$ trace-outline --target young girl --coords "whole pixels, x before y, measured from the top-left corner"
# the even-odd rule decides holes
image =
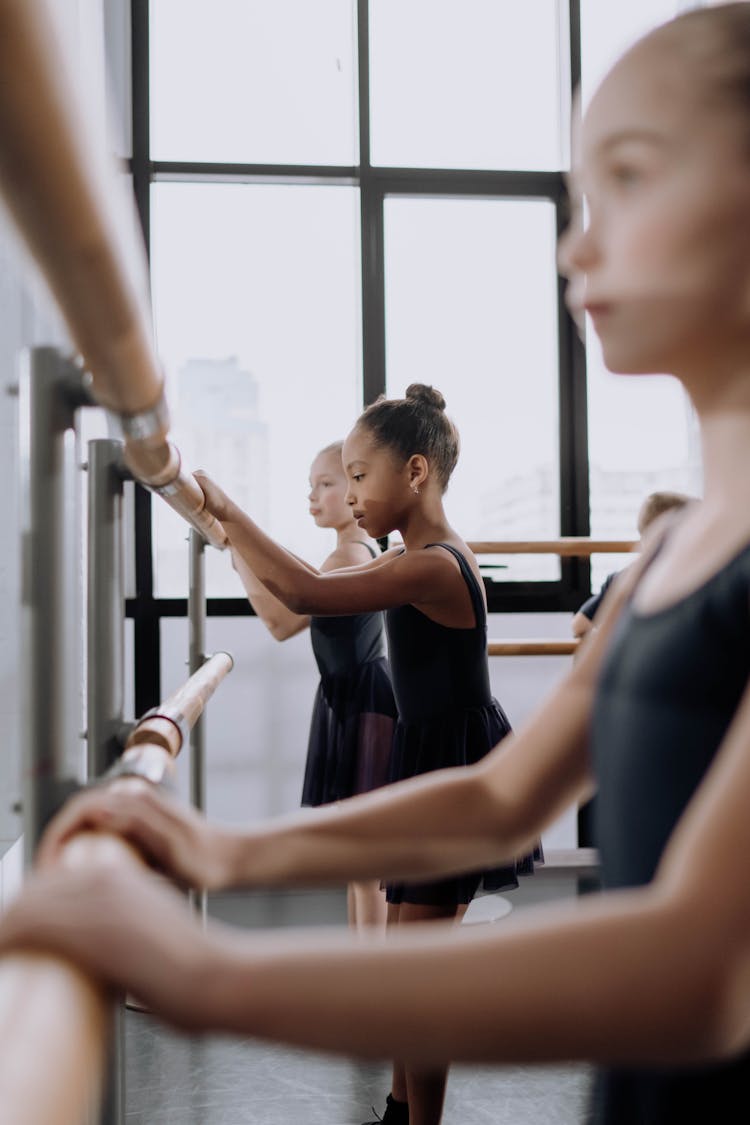
[[[750,4],[737,3],[690,11],[641,40],[611,71],[593,99],[583,125],[573,183],[589,204],[586,227],[573,223],[560,248],[572,308],[590,311],[610,368],[626,374],[672,371],[689,392],[701,422],[705,498],[651,532],[639,557],[612,589],[597,629],[566,678],[525,729],[474,767],[436,773],[353,799],[332,811],[230,834],[138,785],[135,793],[87,793],[62,813],[42,852],[49,861],[70,832],[87,825],[109,826],[135,840],[172,872],[198,884],[316,882],[386,873],[393,878],[440,877],[520,852],[559,811],[598,787],[598,841],[607,891],[572,904],[527,911],[498,927],[406,929],[389,940],[356,941],[349,935],[239,935],[216,926],[203,934],[181,904],[148,875],[40,873],[0,928],[4,945],[55,949],[141,997],[178,1026],[215,1027],[374,1059],[393,1049],[416,1068],[452,1059],[514,1061],[592,1059],[602,1063],[589,1119],[597,1125],[666,1125],[744,1120],[750,1085],[750,897],[742,857],[750,854],[750,54]]]
[[[286,640],[309,626],[313,651],[321,676],[314,703],[301,804],[316,807],[373,789],[387,782],[396,712],[387,663],[382,613],[366,613],[340,617],[312,617],[292,612],[266,589],[237,551],[232,560],[256,614],[278,641]],[[321,573],[358,565],[381,554],[377,544],[360,530],[345,499],[347,483],[341,460],[342,442],[335,442],[320,451],[310,467],[310,512],[319,527],[336,530],[336,547],[321,566]],[[386,922],[385,900],[377,879],[348,885],[349,922],[355,929]]]
[[[446,416],[444,398],[430,386],[410,385],[403,400],[380,400],[366,410],[344,444],[342,456],[349,476],[348,502],[356,533],[377,538],[397,529],[405,544],[360,567],[313,572],[274,544],[205,475],[199,475],[211,511],[222,519],[236,555],[290,612],[325,614],[386,609],[390,656],[399,716],[392,752],[390,782],[441,768],[471,764],[486,754],[509,730],[508,720],[490,691],[486,644],[486,609],[479,571],[467,546],[447,523],[442,498],[459,454],[458,434]],[[464,912],[484,873],[486,887],[517,886],[515,866],[511,864],[493,872],[475,872],[437,881],[387,884],[388,925],[454,918]],[[409,1104],[420,1120],[439,1122],[446,1080],[444,1069],[416,1075],[396,1065],[384,1120],[407,1120]]]

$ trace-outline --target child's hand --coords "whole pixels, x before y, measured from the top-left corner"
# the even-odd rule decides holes
[[[221,522],[226,519],[232,505],[231,501],[224,491],[201,470],[196,470],[194,476],[205,497],[205,507],[208,512]]]
[[[0,973],[3,955],[36,952],[62,956],[111,987],[126,991],[177,1027],[189,1030],[205,1025],[210,997],[203,986],[211,979],[214,941],[203,931],[181,895],[133,860],[117,863],[93,861],[73,871],[61,867],[32,875],[0,921]]]
[[[81,793],[69,800],[47,828],[37,852],[36,862],[39,867],[48,867],[56,863],[65,844],[80,831],[101,830],[122,836],[139,849],[146,859],[166,874],[187,886],[213,890],[224,886],[231,877],[232,838],[230,834],[210,825],[204,817],[191,808],[160,792],[149,782],[127,777]]]

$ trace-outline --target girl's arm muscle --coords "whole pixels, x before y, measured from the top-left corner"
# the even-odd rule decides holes
[[[587,738],[595,682],[601,658],[628,583],[624,582],[602,614],[602,626],[589,640],[574,667],[524,729],[506,739],[476,766],[435,772],[327,807],[298,812],[242,830],[216,825],[141,782],[125,781],[88,791],[70,800],[49,826],[38,853],[43,864],[54,859],[64,841],[83,828],[116,831],[139,846],[159,867],[186,883],[211,889],[234,885],[306,885],[338,884],[362,878],[427,879],[492,865],[524,853],[541,832],[564,808],[591,792]]]
[[[276,640],[283,641],[299,633],[309,626],[310,619],[308,615],[301,615],[293,613],[260,582],[247,564],[237,552],[233,550],[233,565],[241,581],[249,602],[258,617]]]
[[[750,688],[718,757],[676,829],[653,882],[647,887],[592,896],[566,906],[537,908],[501,924],[463,930],[455,926],[406,927],[386,937],[322,931],[246,936],[215,925],[202,932],[180,901],[149,876],[111,873],[71,875],[55,871],[34,880],[0,925],[0,947],[52,948],[142,998],[153,1010],[183,1027],[215,1029],[364,1057],[398,1057],[414,1065],[431,1066],[450,1061],[537,1062],[583,1058],[613,1063],[689,1064],[728,1057],[746,1048],[750,1038],[750,903],[741,858],[750,852]]]
[[[453,563],[440,558],[440,552],[390,553],[363,565],[322,573],[302,562],[270,538],[212,482],[203,474],[197,471],[196,476],[207,498],[206,508],[221,520],[235,554],[242,559],[262,584],[295,615],[342,615],[373,611],[421,600],[425,589],[429,589],[436,603],[455,597],[456,569]]]

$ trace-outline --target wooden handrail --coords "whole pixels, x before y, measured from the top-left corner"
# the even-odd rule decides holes
[[[128,737],[125,753],[121,760],[124,764],[132,749],[146,743],[161,746],[173,756],[179,753],[187,730],[192,728],[221,680],[233,667],[233,659],[227,652],[220,652],[213,655],[171,696],[139,721]]]
[[[522,656],[545,655],[571,655],[576,652],[580,642],[576,640],[550,639],[504,639],[502,640],[489,640],[487,648],[488,656]]]
[[[474,554],[550,554],[562,557],[584,557],[600,553],[629,553],[637,547],[638,540],[615,540],[595,539],[588,537],[562,537],[549,540],[524,540],[472,541],[467,544]]]
[[[91,1118],[101,1095],[111,1019],[112,998],[100,986],[64,960],[38,954],[16,954],[0,958],[0,1120],[17,1125],[80,1125]],[[193,726],[213,691],[233,664],[227,653],[218,653],[203,665],[185,684],[157,709],[157,715],[173,732],[166,738],[158,726],[152,731],[154,738],[130,743],[115,771],[160,783],[174,771],[175,758],[183,742],[185,730]],[[72,839],[62,850],[59,862],[65,867],[143,865],[143,861],[135,849],[119,837],[100,832],[85,832]],[[148,729],[148,718],[136,727],[136,732]],[[114,779],[113,788],[122,783]],[[40,1058],[44,1069],[40,1074]]]
[[[23,238],[46,278],[91,380],[93,400],[119,415],[123,422],[126,463],[136,479],[156,491],[215,546],[227,545],[223,527],[205,509],[202,491],[168,440],[169,418],[164,399],[164,376],[154,348],[144,247],[134,233],[137,224],[132,205],[126,202],[122,180],[93,144],[85,115],[65,70],[65,62],[44,0],[0,0],[0,189]]]

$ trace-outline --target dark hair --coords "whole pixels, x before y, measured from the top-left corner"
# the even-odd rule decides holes
[[[430,386],[418,383],[409,385],[403,399],[387,399],[383,395],[367,408],[360,417],[357,424],[366,428],[372,435],[377,445],[389,448],[405,462],[413,455],[422,454],[429,462],[444,493],[457,461],[460,447],[458,431],[445,413],[445,400],[439,392]]]
[[[705,95],[750,116],[750,5],[745,0],[686,11],[654,30],[646,39],[668,39],[671,50],[679,49],[691,64],[692,73],[702,73],[705,79],[701,84]]]

